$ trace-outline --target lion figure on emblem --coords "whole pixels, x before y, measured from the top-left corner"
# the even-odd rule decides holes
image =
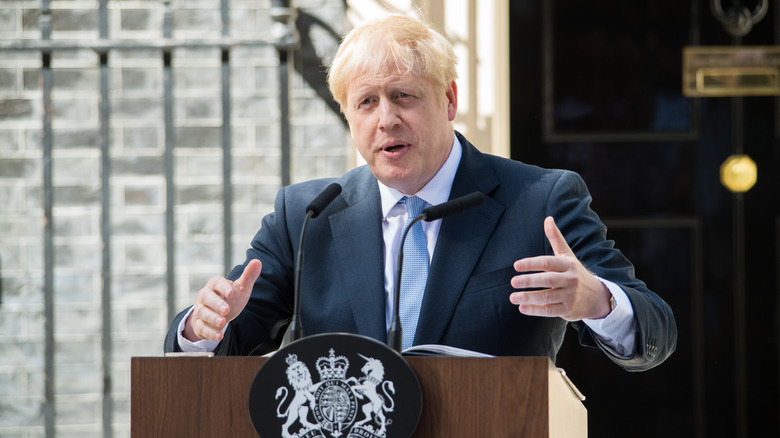
[[[294,436],[289,433],[289,429],[296,421],[300,421],[306,431],[320,427],[308,421],[308,415],[310,410],[309,405],[313,406],[316,404],[313,393],[319,385],[313,385],[311,374],[305,363],[297,360],[297,355],[291,354],[286,360],[289,365],[286,371],[288,380],[294,391],[294,395],[288,407],[282,412],[282,407],[286,400],[288,395],[288,390],[286,386],[282,386],[278,388],[275,397],[277,400],[281,397],[277,410],[277,417],[287,419],[282,428],[282,436],[285,438],[290,438]]]

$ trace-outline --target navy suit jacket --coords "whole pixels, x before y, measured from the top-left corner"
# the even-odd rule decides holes
[[[619,357],[607,352],[609,358],[628,370],[637,371],[654,367],[675,350],[677,333],[673,313],[667,304],[634,276],[633,266],[606,238],[606,228],[590,207],[591,198],[583,181],[575,172],[545,169],[482,153],[459,134],[463,155],[451,189],[450,199],[478,191],[486,195],[483,205],[443,219],[431,265],[414,344],[438,343],[499,355],[556,357],[568,323],[562,319],[525,316],[509,300],[514,260],[553,253],[542,228],[545,216],[552,216],[579,260],[596,275],[623,287],[636,313],[636,348],[633,357]],[[247,253],[247,262],[234,268],[227,278],[238,279],[249,259],[261,259],[263,268],[246,309],[232,322],[215,353],[235,355],[261,354],[278,348],[292,312],[294,267],[305,208],[326,186],[335,181],[343,187],[342,194],[308,225],[301,285],[301,322],[305,335],[332,332],[358,333],[386,342],[383,238],[380,196],[376,179],[367,166],[359,167],[336,179],[316,180],[281,188],[276,199],[274,212],[265,217]],[[582,344],[599,347],[599,341],[582,322],[573,323]],[[165,351],[177,351],[176,328],[185,311],[176,316],[166,339]]]

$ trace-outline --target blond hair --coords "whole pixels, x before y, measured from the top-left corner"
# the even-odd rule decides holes
[[[442,94],[457,77],[456,66],[457,58],[450,42],[441,34],[420,20],[402,15],[391,14],[361,23],[345,36],[328,70],[328,84],[333,97],[343,110],[350,80],[358,74],[364,73],[377,75],[381,73],[390,65],[394,64],[400,73],[410,73],[432,80]]]

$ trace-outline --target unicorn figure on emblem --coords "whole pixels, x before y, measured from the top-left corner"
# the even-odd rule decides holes
[[[386,431],[386,426],[392,423],[392,420],[387,420],[384,412],[392,412],[394,409],[394,401],[390,393],[395,394],[395,389],[392,381],[384,381],[384,367],[381,361],[358,354],[367,362],[360,371],[365,375],[359,380],[351,376],[347,381],[354,384],[352,388],[358,398],[362,400],[364,396],[368,399],[369,403],[363,404],[362,409],[365,418],[355,423],[355,427],[362,426],[375,419],[381,428],[375,434],[379,436],[384,436]],[[377,390],[380,384],[385,395],[384,398]],[[386,396],[390,403],[389,407],[385,403]]]

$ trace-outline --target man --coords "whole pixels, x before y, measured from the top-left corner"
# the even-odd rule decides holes
[[[272,213],[265,217],[243,264],[237,267],[225,278],[213,278],[197,294],[195,305],[177,316],[166,339],[165,350],[214,351],[218,354],[261,354],[277,348],[293,311],[293,271],[305,208],[326,186],[336,180],[344,190],[308,227],[307,263],[302,275],[301,321],[306,334],[350,331],[386,341],[394,301],[394,274],[401,233],[407,218],[406,198],[415,195],[431,206],[477,191],[486,195],[483,205],[422,226],[430,263],[422,299],[411,313],[418,322],[404,328],[405,344],[439,343],[498,355],[546,355],[554,361],[569,320],[579,332],[580,343],[601,348],[610,359],[632,372],[648,369],[664,361],[676,348],[676,325],[670,307],[633,275],[633,266],[606,238],[606,229],[590,206],[590,196],[581,178],[573,172],[545,169],[481,153],[451,126],[457,111],[456,61],[452,47],[444,37],[416,19],[393,15],[361,24],[346,36],[330,67],[328,83],[348,122],[356,147],[367,163],[337,179],[317,180],[281,188]]]

